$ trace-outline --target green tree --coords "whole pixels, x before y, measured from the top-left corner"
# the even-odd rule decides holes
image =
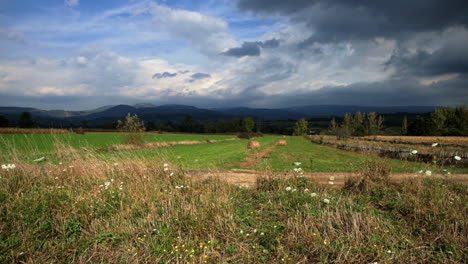
[[[0,127],[7,127],[9,124],[9,120],[5,117],[6,116],[0,115]]]
[[[447,128],[446,125],[447,118],[451,115],[452,109],[443,108],[439,108],[434,110],[431,114],[431,119],[434,125],[435,131],[435,135],[444,135]]]
[[[33,122],[31,113],[27,112],[23,112],[20,116],[18,123],[20,128],[32,128],[34,126],[34,122]]]
[[[402,122],[401,135],[403,135],[403,136],[408,134],[408,123],[407,118],[405,115],[404,118]]]
[[[330,122],[329,127],[329,132],[330,134],[335,135],[337,134],[338,126],[338,125],[334,117]]]
[[[295,124],[293,135],[300,136],[306,135],[308,130],[308,122],[304,119],[298,120]]]
[[[249,117],[245,117],[247,118],[244,118],[243,123],[243,127],[245,131],[246,132],[250,133],[252,132],[255,125],[255,123],[253,119],[254,118]]]
[[[131,116],[129,112],[124,121],[118,120],[117,124],[117,128],[121,131],[126,132],[127,134],[124,139],[125,143],[128,144],[144,144],[144,135],[145,127],[143,122],[139,120],[138,116],[136,115]]]
[[[352,121],[352,134],[355,136],[364,136],[366,132],[364,126],[365,115],[359,112],[357,112],[354,116],[353,120]]]

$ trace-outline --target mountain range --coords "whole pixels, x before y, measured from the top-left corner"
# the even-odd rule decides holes
[[[96,109],[81,111],[53,110],[43,110],[34,108],[22,107],[0,107],[0,114],[6,117],[10,120],[17,120],[22,112],[29,112],[33,115],[34,122],[42,126],[62,126],[79,125],[84,121],[91,127],[112,123],[119,119],[123,119],[128,114],[136,114],[143,120],[149,122],[179,122],[187,116],[191,116],[193,120],[200,122],[214,121],[226,119],[241,118],[249,116],[259,120],[283,120],[316,117],[321,117],[342,116],[346,113],[365,112],[376,112],[380,114],[397,113],[427,113],[432,111],[437,107],[431,106],[392,106],[388,107],[370,106],[328,105],[314,105],[272,109],[264,108],[251,108],[245,107],[223,108],[198,108],[193,106],[181,105],[165,105],[157,106],[150,103],[130,105],[116,105],[104,106]]]

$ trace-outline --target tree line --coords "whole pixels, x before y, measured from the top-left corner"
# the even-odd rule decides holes
[[[366,113],[357,112],[353,115],[348,113],[344,116],[343,120],[340,125],[334,118],[330,121],[328,132],[329,134],[338,136],[340,138],[346,138],[352,136],[357,136],[376,135],[382,132],[384,119],[383,117],[374,112]]]
[[[431,112],[430,117],[426,118],[420,117],[409,124],[405,118],[402,124],[402,135],[425,136],[468,136],[468,108],[464,105],[453,107],[446,107],[438,108]]]

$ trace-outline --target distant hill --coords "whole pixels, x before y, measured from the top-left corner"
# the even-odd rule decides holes
[[[187,116],[191,116],[193,120],[200,122],[215,121],[223,119],[242,118],[250,116],[255,119],[268,121],[275,120],[296,120],[301,118],[342,116],[346,113],[365,112],[377,112],[381,114],[402,113],[427,113],[433,111],[436,107],[428,106],[407,106],[385,107],[361,106],[323,105],[314,105],[272,109],[243,107],[225,108],[206,109],[185,105],[176,105],[178,104],[156,106],[150,103],[130,105],[117,105],[105,106],[95,109],[83,111],[51,110],[43,110],[34,108],[22,107],[0,107],[0,114],[13,121],[17,120],[22,112],[30,112],[33,116],[34,121],[42,126],[67,127],[72,126],[77,126],[85,122],[90,126],[101,126],[116,122],[116,120],[125,118],[127,114],[136,114],[143,120],[147,122],[180,122]]]

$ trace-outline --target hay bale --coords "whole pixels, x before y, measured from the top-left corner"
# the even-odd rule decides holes
[[[287,145],[287,141],[285,140],[279,140],[277,144],[277,145],[282,146],[286,146]]]
[[[247,145],[247,148],[250,149],[259,149],[260,147],[260,143],[256,141],[249,141]]]

